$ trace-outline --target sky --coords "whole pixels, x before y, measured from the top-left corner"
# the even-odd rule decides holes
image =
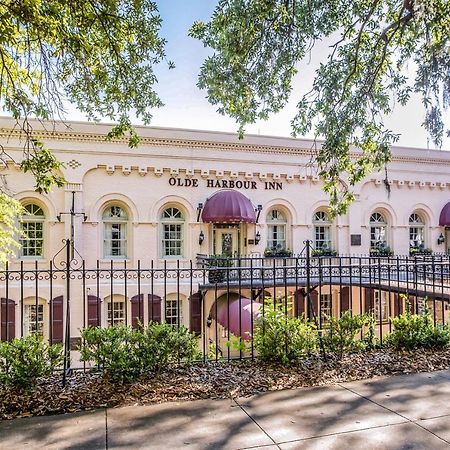
[[[188,30],[195,20],[207,21],[211,15],[217,2],[212,0],[159,0],[158,4],[163,23],[161,33],[168,41],[166,49],[167,58],[175,63],[175,69],[170,70],[162,65],[155,70],[159,81],[155,89],[166,106],[153,112],[152,126],[183,128],[219,131],[236,132],[238,127],[234,120],[216,113],[216,107],[208,103],[205,91],[201,91],[196,85],[201,64],[212,50],[204,48],[200,42],[188,36]],[[321,60],[325,60],[330,43],[317,43],[310,59],[299,64],[299,73],[295,79],[293,93],[290,101],[280,113],[273,115],[266,121],[260,121],[246,127],[246,133],[277,136],[291,136],[290,121],[295,116],[296,105],[301,96],[311,88],[315,70]],[[400,133],[401,137],[397,145],[424,148],[435,148],[434,144],[428,140],[426,132],[421,126],[424,116],[424,110],[419,98],[413,98],[406,107],[396,105],[390,117],[386,118],[386,125],[396,133]],[[82,114],[70,107],[67,120],[84,120]],[[450,150],[450,138],[446,138],[441,149]]]

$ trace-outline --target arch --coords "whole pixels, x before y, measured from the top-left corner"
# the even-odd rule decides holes
[[[281,198],[277,198],[271,200],[265,204],[261,213],[261,217],[266,217],[270,210],[275,209],[279,209],[285,214],[287,222],[290,224],[297,223],[298,218],[297,217],[297,212],[293,204],[287,200]]]
[[[45,215],[45,219],[51,221],[56,221],[56,209],[52,201],[46,196],[37,192],[33,191],[22,191],[14,196],[15,199],[19,201],[22,205],[28,203],[35,203],[43,209]]]
[[[382,213],[385,217],[389,226],[392,227],[397,225],[398,221],[397,215],[392,207],[388,203],[380,202],[373,205],[369,208],[364,211],[364,219],[363,224],[369,225],[371,215],[376,212]]]
[[[123,194],[117,193],[113,193],[102,196],[90,207],[88,214],[88,221],[93,222],[100,222],[102,219],[102,215],[105,209],[113,204],[116,204],[121,207],[129,213],[129,220],[134,223],[138,223],[140,219],[139,215],[138,210],[134,202],[127,196]]]
[[[325,200],[320,200],[311,205],[307,210],[306,224],[307,223],[312,223],[314,215],[317,211],[325,211],[328,213],[329,209],[330,211],[330,206],[328,202]]]
[[[161,212],[166,208],[171,206],[179,208],[184,214],[186,223],[190,222],[192,218],[196,218],[196,213],[190,202],[183,197],[174,195],[169,195],[164,197],[163,197],[156,202],[150,210],[149,215],[149,221],[154,222],[160,222]]]
[[[413,213],[417,213],[422,216],[426,226],[430,226],[431,223],[435,223],[434,220],[434,215],[431,209],[426,205],[422,203],[417,203],[419,204],[415,204],[411,209],[410,208],[404,218],[404,222],[407,226],[409,223],[409,218]]]

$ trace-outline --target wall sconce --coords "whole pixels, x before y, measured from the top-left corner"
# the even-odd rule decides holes
[[[444,235],[441,232],[437,240],[437,244],[440,245],[444,243],[445,241]]]
[[[200,246],[201,246],[205,238],[203,231],[201,229],[199,236],[198,242]]]
[[[258,245],[261,239],[261,236],[259,231],[257,231],[255,235],[255,245]]]
[[[209,315],[206,321],[206,326],[209,328],[212,324],[212,317]]]
[[[197,222],[199,222],[201,213],[203,208],[203,203],[198,203],[197,210]]]
[[[256,209],[257,215],[256,219],[256,223],[258,223],[259,219],[262,209],[262,205],[260,204],[258,204]]]

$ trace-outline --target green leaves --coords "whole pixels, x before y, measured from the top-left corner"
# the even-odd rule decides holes
[[[153,372],[158,372],[173,363],[190,362],[199,357],[198,338],[185,327],[176,328],[166,323],[151,323],[148,327],[141,329],[134,329],[130,327],[120,326],[106,328],[92,327],[81,330],[82,343],[80,347],[81,360],[94,363],[98,368],[103,370],[112,380],[120,382],[131,382],[144,373]]]
[[[412,349],[420,347],[444,347],[450,345],[450,328],[449,324],[435,325],[434,324],[425,299],[425,309],[423,314],[411,314],[411,304],[406,300],[406,312],[397,317],[391,318],[393,329],[392,333],[388,335],[386,340],[387,344],[397,349]],[[404,301],[406,296],[402,295]]]
[[[52,375],[53,371],[63,363],[62,346],[58,344],[50,345],[43,340],[42,335],[34,334],[20,339],[15,339],[10,342],[0,342],[0,382],[12,386],[29,389],[33,387],[38,377]]]
[[[275,305],[271,299],[266,299],[265,303],[264,314],[256,321],[254,334],[252,337],[254,344],[259,356],[262,360],[274,362],[286,365],[296,362],[303,356],[315,351],[317,346],[317,333],[313,323],[308,322],[304,318],[290,317],[285,313],[285,307],[282,302]]]
[[[60,175],[60,170],[63,166],[49,150],[45,148],[42,142],[33,139],[32,142],[33,151],[29,154],[28,158],[24,159],[21,164],[21,169],[25,172],[31,172],[36,180],[35,190],[40,193],[48,193],[53,185],[61,187],[65,184],[64,176]]]
[[[366,348],[366,342],[373,318],[370,314],[358,315],[353,315],[350,311],[346,311],[338,318],[331,316],[327,316],[325,325],[322,331],[322,339],[325,350],[336,354],[341,360],[345,353],[355,351],[361,350]],[[363,339],[358,338],[363,335]]]
[[[4,265],[7,261],[9,256],[13,256],[20,245],[17,242],[15,238],[19,235],[20,231],[17,225],[17,218],[23,214],[23,207],[19,202],[3,193],[0,192],[0,266]]]
[[[318,67],[311,91],[298,99],[297,113],[292,122],[293,135],[302,135],[314,130],[315,137],[325,140],[316,153],[316,162],[334,213],[344,213],[353,199],[352,188],[373,171],[383,169],[390,160],[392,146],[399,137],[384,126],[384,118],[391,113],[393,98],[405,105],[414,91],[422,96],[426,110],[424,125],[436,145],[441,144],[445,128],[443,112],[450,102],[450,2],[443,0],[406,2],[392,1],[295,1],[277,2],[262,0],[222,0],[218,5],[210,21],[206,23],[196,22],[189,33],[215,51],[203,64],[197,86],[206,90],[209,101],[218,107],[218,111],[236,119],[241,137],[245,126],[280,110],[292,94],[292,82],[298,64],[317,41],[333,35],[334,41],[327,59]]]

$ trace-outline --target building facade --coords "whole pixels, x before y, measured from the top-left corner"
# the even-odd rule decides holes
[[[12,119],[2,118],[0,122],[0,136],[5,152],[13,158],[2,165],[0,173],[5,189],[24,205],[27,214],[22,218],[21,226],[26,235],[21,249],[8,267],[31,270],[48,266],[64,258],[64,239],[73,238],[75,256],[89,269],[106,270],[111,267],[182,269],[191,270],[204,255],[268,257],[302,254],[308,239],[317,254],[364,255],[386,254],[405,255],[427,251],[445,254],[450,247],[450,152],[408,148],[392,148],[392,160],[388,167],[389,193],[382,173],[375,173],[354,188],[356,199],[347,214],[332,220],[328,214],[328,200],[312,161],[314,143],[308,140],[248,135],[240,141],[235,134],[191,130],[138,127],[141,142],[138,148],[129,149],[126,139],[105,139],[111,126],[76,122],[44,126],[36,121],[34,131],[64,164],[62,174],[67,182],[65,187],[46,194],[36,194],[32,177],[22,172],[17,164],[23,152],[23,137]],[[133,306],[151,321],[156,297],[163,303],[161,315],[169,322],[181,319],[187,326],[192,319],[190,300],[199,289],[195,283],[154,283],[152,278],[152,290],[130,283],[126,292],[122,288],[111,290],[108,281],[85,283],[77,295],[87,300],[82,304],[73,303],[72,313],[82,315],[85,323],[111,325],[133,316]],[[59,297],[63,312],[64,285],[39,283],[38,292],[32,280],[20,288],[12,279],[7,285],[0,286],[5,303],[2,315],[14,310],[15,334],[25,334],[36,327],[49,334],[55,326],[50,319],[52,300]],[[73,324],[72,334],[76,335],[81,323]],[[200,315],[211,316],[208,304]],[[324,305],[332,301],[324,296]],[[217,292],[209,304],[217,300]]]

